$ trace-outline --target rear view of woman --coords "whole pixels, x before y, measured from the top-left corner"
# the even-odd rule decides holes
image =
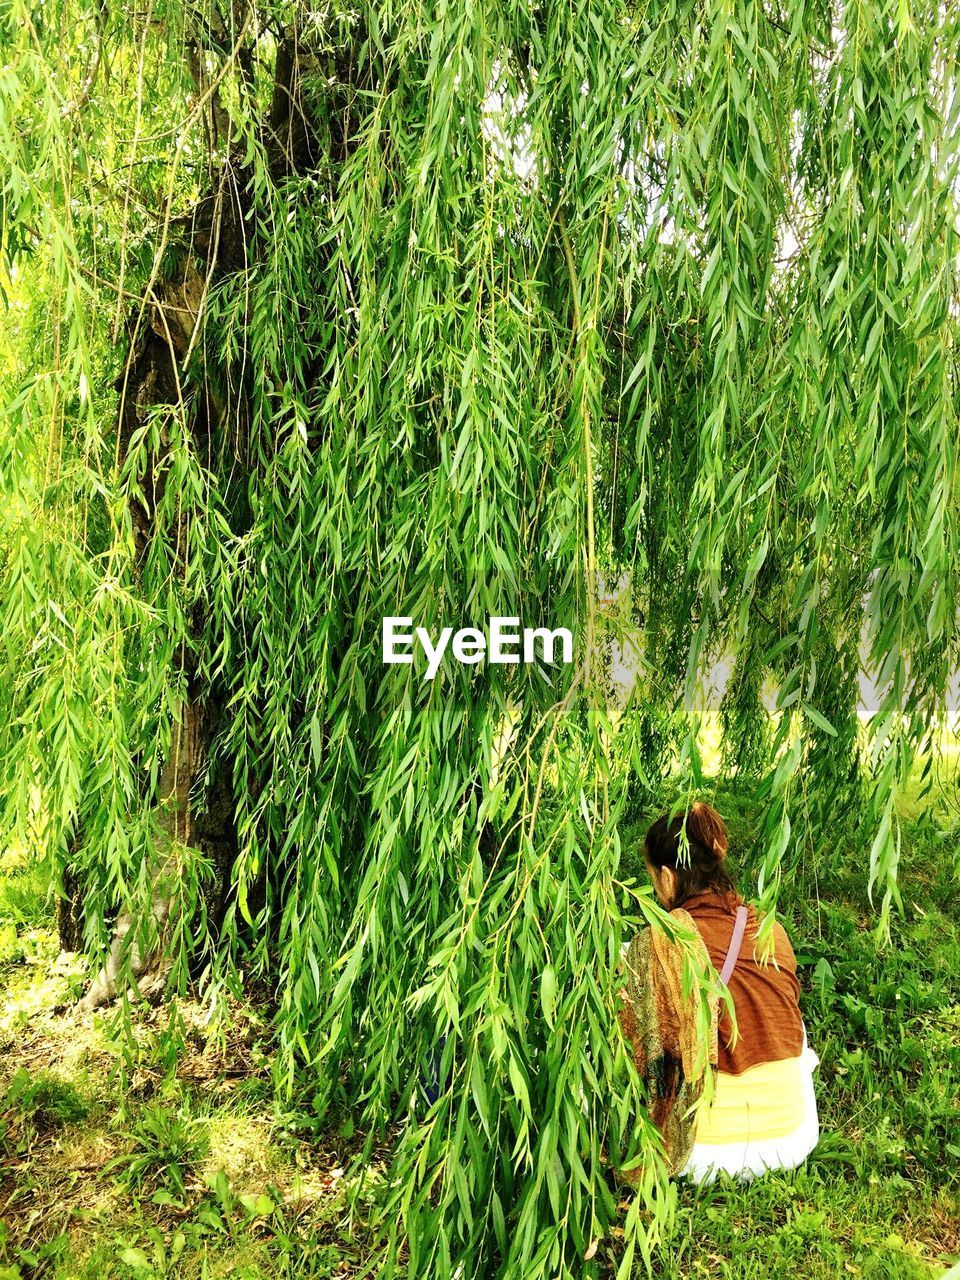
[[[727,1009],[713,997],[710,1045],[696,1044],[696,993],[685,995],[680,944],[653,930],[643,929],[626,950],[623,1027],[634,1046],[638,1068],[648,1083],[652,1116],[663,1134],[672,1172],[704,1180],[721,1170],[741,1178],[798,1165],[815,1148],[820,1132],[811,1073],[819,1060],[808,1047],[800,1009],[796,960],[783,926],[774,923],[772,957],[762,963],[755,948],[758,924],[755,909],[742,901],[725,866],[729,840],[721,816],[707,804],[698,802],[686,813],[687,850],[681,851],[684,814],[662,816],[648,830],[643,853],[657,895],[681,929],[689,929],[693,952],[708,973],[711,965],[726,983],[736,1014],[736,1037]],[[701,1100],[707,1070],[714,1075],[713,1101]]]

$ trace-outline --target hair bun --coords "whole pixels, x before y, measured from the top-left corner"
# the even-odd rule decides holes
[[[718,862],[723,862],[727,855],[729,847],[725,825],[720,814],[709,805],[701,801],[695,801],[689,811],[688,822],[694,838],[706,849],[713,853]]]

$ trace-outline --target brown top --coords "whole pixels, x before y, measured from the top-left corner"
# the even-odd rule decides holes
[[[785,931],[778,921],[774,923],[774,951],[768,963],[762,966],[753,955],[757,929],[756,909],[750,904],[745,933],[737,962],[728,984],[736,1012],[739,1036],[734,1047],[729,1047],[733,1026],[724,1002],[720,1006],[718,1068],[723,1073],[739,1074],[761,1063],[799,1056],[803,1046],[803,1024],[798,1001],[799,987],[795,955]],[[694,920],[715,968],[721,970],[730,942],[739,898],[734,901],[710,891],[689,897],[682,905]]]

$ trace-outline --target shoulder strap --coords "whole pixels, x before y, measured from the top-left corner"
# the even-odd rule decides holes
[[[746,927],[748,912],[746,905],[741,904],[737,911],[730,942],[720,975],[721,980],[726,986],[735,967],[740,951]]]

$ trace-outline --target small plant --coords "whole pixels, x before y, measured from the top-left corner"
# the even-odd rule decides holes
[[[209,1138],[202,1124],[187,1112],[170,1110],[160,1105],[147,1105],[127,1135],[132,1144],[132,1150],[112,1162],[112,1167],[120,1169],[122,1179],[132,1190],[159,1188],[183,1197],[186,1192],[186,1180],[190,1173],[206,1156],[209,1144]]]
[[[51,1129],[83,1120],[89,1112],[89,1107],[73,1083],[50,1072],[43,1072],[34,1079],[26,1069],[21,1068],[14,1075],[6,1093],[6,1107],[30,1119],[38,1129]]]

